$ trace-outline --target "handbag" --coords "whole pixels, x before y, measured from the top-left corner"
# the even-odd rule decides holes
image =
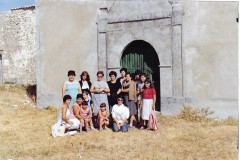
[[[156,131],[158,129],[157,122],[156,114],[155,114],[154,110],[152,110],[149,117],[149,121],[148,124],[149,128],[153,130],[154,131]]]

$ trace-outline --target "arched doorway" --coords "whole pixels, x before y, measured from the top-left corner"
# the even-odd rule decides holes
[[[161,111],[160,102],[160,74],[159,65],[160,65],[159,61],[158,56],[154,48],[148,43],[142,40],[136,40],[127,45],[123,51],[120,63],[121,66],[127,68],[130,73],[134,73],[138,69],[146,73],[151,80],[153,84],[156,91],[156,110]]]

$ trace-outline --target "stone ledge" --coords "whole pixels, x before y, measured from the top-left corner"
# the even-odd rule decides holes
[[[112,31],[128,29],[134,29],[146,27],[157,27],[162,26],[171,25],[171,18],[162,18],[160,19],[149,19],[138,21],[129,21],[114,23],[109,23],[108,22],[106,31]]]

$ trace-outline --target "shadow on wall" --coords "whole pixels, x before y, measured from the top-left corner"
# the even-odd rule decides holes
[[[37,91],[37,87],[35,83],[34,85],[28,85],[26,89],[26,91],[27,95],[31,98],[34,103],[36,103],[37,92],[35,91]]]

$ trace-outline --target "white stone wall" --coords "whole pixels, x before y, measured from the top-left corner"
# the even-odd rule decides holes
[[[15,10],[7,12],[0,14],[0,38],[1,36],[0,45],[0,50],[2,50],[2,73],[3,83],[12,82],[10,83],[25,84],[32,84],[36,83],[36,67],[35,63],[36,47],[35,42],[36,44],[36,19],[34,10],[24,10],[18,9],[20,10]]]
[[[117,0],[115,1],[107,1],[106,5],[109,11],[110,21],[120,21],[125,20],[123,21],[130,20],[134,20],[151,19],[157,17],[171,17],[171,11],[172,9],[170,4],[168,0],[143,0],[127,1]]]
[[[184,12],[183,21],[183,44],[184,92],[184,96],[191,99],[190,103],[192,103],[198,107],[210,107],[214,111],[216,116],[222,117],[226,117],[230,115],[237,117],[238,109],[238,23],[235,21],[238,16],[238,2],[189,2],[187,1],[183,3]]]
[[[75,1],[57,0],[59,1],[51,0],[48,1],[44,0],[39,0],[37,6],[37,19],[39,27],[39,37],[38,41],[39,45],[37,69],[37,73],[38,88],[37,93],[38,97],[37,101],[39,106],[44,107],[50,104],[59,107],[62,103],[62,99],[61,90],[63,82],[68,79],[67,74],[68,70],[75,70],[76,74],[76,80],[80,80],[80,75],[82,71],[88,71],[91,77],[91,81],[96,80],[96,74],[98,70],[97,43],[97,22],[99,3],[95,1]]]
[[[96,70],[105,66],[110,68],[119,67],[119,59],[116,59],[116,63],[106,61],[110,58],[116,57],[112,54],[119,50],[118,55],[127,43],[133,38],[144,37],[146,41],[153,42],[155,49],[167,47],[158,51],[161,65],[167,65],[169,70],[167,75],[165,71],[160,71],[162,78],[170,77],[170,81],[162,81],[166,83],[162,86],[163,93],[169,93],[167,99],[169,113],[174,114],[180,111],[182,103],[190,103],[198,107],[209,107],[215,112],[214,116],[218,117],[237,116],[238,86],[238,73],[237,69],[238,61],[238,24],[236,21],[238,14],[238,2],[209,2],[183,1],[182,5],[171,1],[134,1],[130,3],[126,3],[126,1],[95,1],[86,1],[76,0],[72,1],[58,0],[39,0],[37,20],[39,23],[39,42],[37,75],[38,85],[38,104],[43,107],[52,104],[56,106],[61,105],[61,86],[63,81],[67,79],[67,71],[71,69],[76,70],[77,75],[76,79],[79,79],[79,74],[84,70],[89,71],[93,82],[96,78]],[[144,19],[150,19],[157,16],[161,16],[169,19],[173,18],[171,22],[172,27],[168,27],[169,32],[166,35],[172,34],[170,38],[165,38],[167,46],[160,46],[165,43],[156,44],[165,36],[156,37],[156,31],[160,29],[159,33],[164,32],[164,28],[159,27],[151,31],[149,25],[142,26],[139,24],[145,24]],[[104,13],[100,22],[98,18],[101,7],[106,7],[110,11],[108,15]],[[167,57],[172,57],[172,64],[165,64]],[[119,23],[113,22],[130,21],[138,20],[143,22]],[[111,23],[104,28],[105,23],[107,18]],[[170,93],[165,88],[173,88]],[[131,30],[131,32],[120,32],[124,30]],[[108,45],[101,48],[98,43],[102,45]],[[116,32],[109,32],[109,30],[116,30]],[[182,13],[181,7],[183,7],[183,16]],[[175,68],[182,68],[176,71]],[[171,72],[173,77],[169,76]],[[172,2],[173,8],[170,7]],[[98,36],[98,31],[101,32]]]

